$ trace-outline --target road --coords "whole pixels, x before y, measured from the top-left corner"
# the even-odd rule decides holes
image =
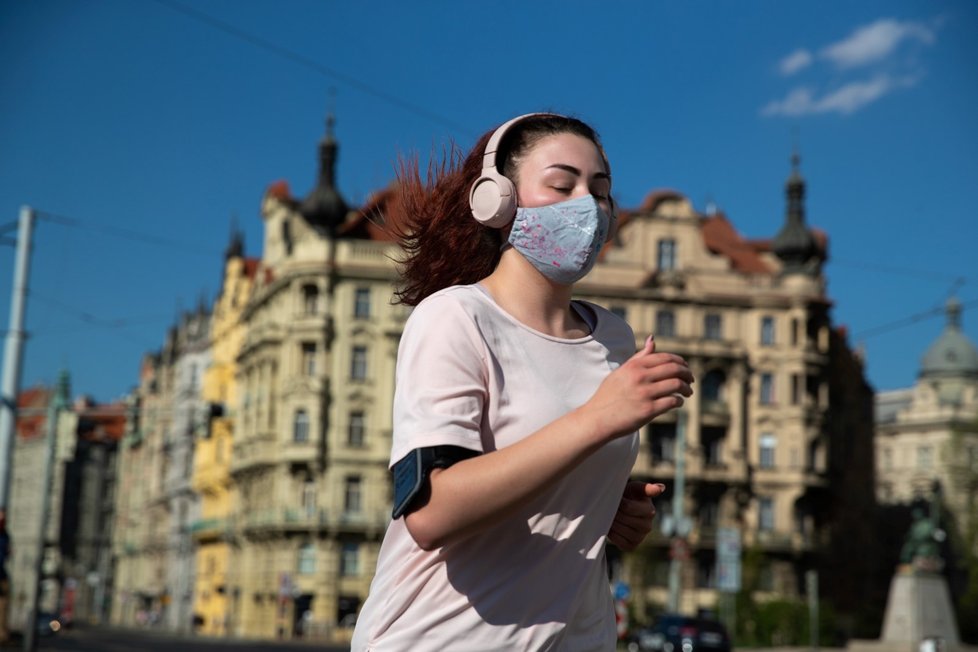
[[[349,652],[349,646],[331,646],[320,643],[295,643],[261,642],[241,640],[211,640],[201,637],[188,638],[157,633],[103,628],[87,628],[68,631],[56,636],[41,638],[38,642],[37,652],[169,652],[176,650],[182,652],[230,652],[240,650],[247,652],[339,652]],[[22,650],[19,641],[14,644],[3,646],[1,650]]]

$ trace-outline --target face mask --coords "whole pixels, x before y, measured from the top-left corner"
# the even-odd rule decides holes
[[[591,270],[606,239],[609,227],[609,217],[601,208],[593,196],[589,195],[546,206],[517,209],[508,242],[528,260],[538,271],[553,282],[564,285],[570,285],[581,279]]]

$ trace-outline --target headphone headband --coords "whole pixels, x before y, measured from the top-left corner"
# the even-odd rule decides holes
[[[483,168],[480,176],[473,184],[470,190],[469,201],[471,211],[474,218],[481,223],[492,228],[502,228],[512,220],[515,214],[517,201],[515,184],[498,171],[497,162],[497,154],[501,141],[511,127],[524,119],[535,116],[551,116],[562,117],[557,114],[540,112],[525,114],[508,120],[494,131],[485,148],[483,156]]]

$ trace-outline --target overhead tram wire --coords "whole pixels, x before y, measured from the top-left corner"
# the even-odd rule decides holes
[[[856,340],[864,340],[870,337],[911,325],[918,322],[944,314],[946,311],[946,307],[942,305],[923,312],[917,313],[896,321],[867,329],[854,333],[852,337]],[[978,299],[961,302],[961,309],[974,306],[978,306]]]
[[[325,65],[313,59],[239,28],[211,15],[176,0],[153,0],[161,5],[245,42],[332,79],[343,83],[362,92],[462,134],[472,137],[476,136],[469,129],[449,118],[424,107],[377,88],[351,75]]]
[[[196,244],[172,239],[131,229],[105,224],[96,223],[89,220],[83,220],[35,208],[35,213],[38,218],[67,227],[84,229],[102,233],[134,241],[161,246],[210,257],[223,255],[219,250]]]

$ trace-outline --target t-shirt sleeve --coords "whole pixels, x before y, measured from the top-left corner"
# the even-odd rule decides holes
[[[451,294],[440,294],[431,297],[417,306],[406,324],[399,344],[393,414],[393,439],[391,455],[391,466],[414,449],[431,446],[452,445],[482,452],[481,428],[483,408],[487,398],[487,371],[485,345],[473,318]]]

